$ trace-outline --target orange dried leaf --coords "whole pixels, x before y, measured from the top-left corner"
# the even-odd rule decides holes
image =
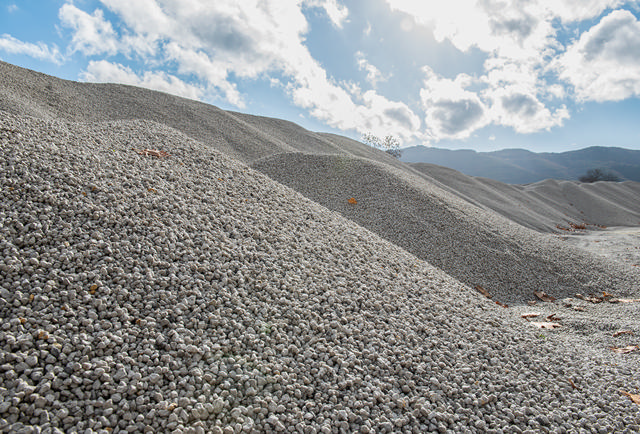
[[[551,322],[529,322],[534,326],[543,329],[553,329],[561,327],[561,325],[557,323]]]
[[[29,297],[29,301],[33,301],[35,297],[34,294],[30,294]]]
[[[620,389],[620,393],[630,398],[633,403],[640,405],[640,395],[636,394],[632,394],[628,392],[621,390]]]
[[[621,330],[614,333],[613,333],[612,337],[615,337],[626,334],[633,335],[633,332],[630,330]]]
[[[492,297],[490,293],[484,288],[480,285],[476,285],[475,288],[475,289],[483,295],[488,298],[490,298]]]
[[[547,294],[543,291],[534,291],[534,295],[539,299],[542,301],[547,302],[552,302],[556,300],[555,297],[551,296]]]
[[[495,301],[496,304],[504,308],[508,308],[508,305],[499,301]]]
[[[536,312],[532,312],[528,313],[525,313],[520,316],[525,319],[532,318],[542,315],[540,313]]]
[[[348,203],[354,205],[358,203],[356,199],[352,197],[349,200],[348,198]]]
[[[612,351],[620,354],[624,354],[629,353],[640,350],[640,347],[637,345],[632,345],[625,347],[621,348],[615,347],[609,347]]]

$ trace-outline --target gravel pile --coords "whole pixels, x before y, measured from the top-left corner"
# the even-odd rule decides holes
[[[573,251],[546,237],[521,227],[489,210],[481,209],[460,198],[466,192],[463,185],[458,195],[449,191],[446,176],[429,176],[381,152],[350,139],[330,134],[316,134],[287,121],[226,111],[198,102],[130,86],[69,82],[0,62],[0,109],[16,114],[78,122],[125,120],[143,120],[154,121],[175,129],[205,145],[247,164],[332,210],[336,211],[472,287],[479,285],[489,291],[495,299],[508,304],[523,304],[535,298],[532,292],[542,290],[559,299],[581,294],[608,292],[619,296],[640,297],[640,269],[629,269]],[[356,207],[347,202],[352,196],[359,200]],[[460,183],[472,182],[470,177],[461,176]],[[630,203],[637,194],[623,197]],[[509,204],[506,208],[516,209],[518,205]],[[556,222],[566,226],[566,219]],[[553,225],[550,218],[545,226]]]
[[[600,294],[604,291],[620,296],[632,297],[640,296],[640,269],[613,262],[569,247],[556,237],[529,230],[493,212],[480,209],[418,176],[374,161],[346,156],[318,155],[288,153],[273,156],[254,163],[252,167],[301,193],[312,200],[337,212],[444,271],[472,288],[480,285],[492,295],[494,299],[509,304],[527,305],[528,301],[536,301],[535,291],[544,291],[558,299],[573,297],[577,294]],[[358,203],[348,203],[352,196]]]
[[[638,393],[640,382],[635,365],[566,346],[550,332],[522,326],[522,321],[504,316],[504,310],[439,270],[363,228],[240,163],[165,126],[148,122],[68,123],[0,114],[0,329],[0,432],[210,432],[214,433],[269,432],[331,433],[346,432],[596,432],[637,432],[640,428],[640,407],[619,391]],[[144,148],[169,152],[165,158],[137,153]]]

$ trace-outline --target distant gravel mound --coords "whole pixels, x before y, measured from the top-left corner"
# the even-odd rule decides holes
[[[467,176],[453,169],[426,163],[410,163],[410,166],[430,178],[445,190],[481,208],[493,211],[521,225],[541,232],[562,233],[564,228],[570,228],[570,223],[578,224],[587,224],[589,228],[597,230],[599,226],[640,226],[640,183],[631,181],[584,183],[573,181],[548,180],[526,185],[512,185],[486,178]]]

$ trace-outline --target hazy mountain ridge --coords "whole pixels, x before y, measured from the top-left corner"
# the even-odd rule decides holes
[[[547,179],[576,180],[590,169],[600,168],[615,172],[622,180],[640,181],[640,151],[621,148],[596,146],[574,151],[558,153],[536,153],[522,149],[508,149],[490,152],[479,152],[472,150],[451,150],[418,146],[402,149],[402,161],[410,163],[429,163],[451,168],[468,175],[488,178],[511,184],[525,184],[537,182]]]

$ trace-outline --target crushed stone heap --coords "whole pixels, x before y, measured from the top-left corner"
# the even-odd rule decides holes
[[[0,432],[289,432],[312,433],[353,432],[636,432],[640,427],[640,408],[619,390],[636,392],[640,387],[637,371],[578,349],[560,347],[561,342],[503,316],[500,309],[453,278],[350,221],[253,170],[165,126],[148,122],[73,123],[41,120],[0,113]],[[140,152],[146,149],[166,151],[166,157]]]

